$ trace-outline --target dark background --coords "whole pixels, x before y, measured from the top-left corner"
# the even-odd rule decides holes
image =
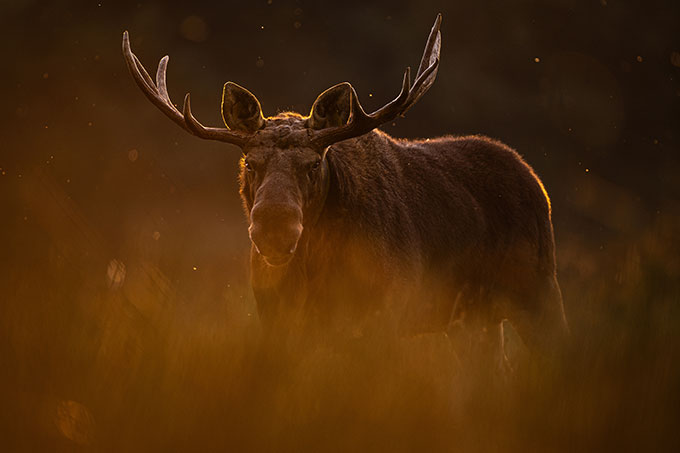
[[[680,14],[676,2],[595,0],[321,2],[281,0],[201,2],[15,1],[0,6],[2,77],[0,168],[0,301],[0,394],[5,402],[0,419],[0,440],[11,450],[200,448],[329,449],[427,448],[477,450],[652,448],[671,449],[678,444],[680,290],[680,246]],[[416,67],[437,12],[443,13],[441,65],[436,83],[408,116],[382,128],[400,138],[483,133],[513,146],[540,175],[552,199],[559,273],[575,343],[564,347],[565,361],[551,368],[520,373],[509,391],[480,390],[445,364],[451,355],[429,340],[397,348],[397,360],[375,360],[369,347],[358,358],[319,353],[264,379],[250,357],[260,329],[247,277],[248,237],[237,191],[238,147],[195,139],[166,118],[143,97],[127,72],[120,50],[122,30],[130,30],[132,48],[151,73],[162,55],[171,55],[167,84],[176,103],[190,90],[194,113],[204,124],[218,126],[222,84],[231,79],[257,95],[267,116],[287,109],[307,113],[317,94],[340,81],[351,81],[368,111],[395,97],[405,66]]]

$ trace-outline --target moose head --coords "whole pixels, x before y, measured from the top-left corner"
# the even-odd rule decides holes
[[[173,121],[190,133],[201,138],[220,141],[236,145],[242,149],[240,182],[243,201],[250,222],[249,233],[255,251],[260,254],[269,266],[278,266],[288,263],[294,255],[304,230],[314,224],[323,208],[330,181],[327,153],[332,144],[363,135],[383,124],[403,115],[433,84],[438,69],[441,40],[440,29],[441,15],[438,15],[431,30],[414,82],[411,84],[410,67],[405,70],[401,91],[396,98],[371,114],[365,112],[352,85],[345,81],[322,92],[315,101],[308,116],[288,112],[272,117],[264,117],[259,100],[248,90],[232,82],[225,83],[222,98],[222,115],[226,128],[205,127],[192,115],[190,95],[186,94],[181,112],[171,101],[167,89],[166,74],[169,57],[165,56],[159,61],[155,82],[131,50],[128,32],[123,33],[123,51],[127,65],[135,81],[149,100]]]

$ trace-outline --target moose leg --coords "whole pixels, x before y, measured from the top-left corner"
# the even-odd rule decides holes
[[[568,325],[565,316],[560,288],[555,276],[553,275],[544,278],[534,291],[529,292],[522,297],[514,297],[513,303],[509,311],[508,317],[510,322],[518,333],[532,354],[537,354],[544,357],[548,357],[553,355],[560,342],[565,340],[569,333]]]
[[[511,370],[506,357],[504,347],[504,337],[502,320],[492,314],[491,310],[483,309],[474,309],[470,307],[461,318],[451,323],[448,330],[454,344],[455,349],[464,363],[476,374],[491,377],[495,374],[503,376],[507,375]],[[474,304],[482,307],[491,308],[487,300],[482,304]]]

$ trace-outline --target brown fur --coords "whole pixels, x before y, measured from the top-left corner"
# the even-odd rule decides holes
[[[487,333],[504,319],[509,319],[530,346],[540,347],[552,331],[567,331],[555,271],[554,243],[549,200],[538,177],[516,152],[501,143],[482,136],[452,137],[413,141],[395,139],[379,130],[330,146],[325,157],[327,189],[321,183],[314,188],[328,193],[305,194],[293,176],[296,166],[319,150],[308,149],[306,119],[296,114],[286,113],[267,120],[267,125],[244,149],[246,156],[269,162],[258,184],[242,166],[241,191],[247,215],[251,215],[255,198],[265,205],[269,193],[279,203],[299,204],[312,211],[304,211],[304,229],[292,260],[281,266],[269,266],[254,246],[252,253],[252,284],[265,330],[275,330],[283,324],[288,331],[295,325],[324,332],[339,331],[359,335],[377,316],[396,320],[401,331],[446,330],[456,319]],[[291,166],[282,171],[274,166]]]

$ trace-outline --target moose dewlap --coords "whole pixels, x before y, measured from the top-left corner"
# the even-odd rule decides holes
[[[127,31],[123,36],[123,52],[132,76],[149,100],[178,125],[198,137],[226,142],[241,147],[240,192],[250,225],[252,285],[265,335],[279,338],[290,331],[329,334],[345,330],[360,332],[378,318],[393,319],[402,331],[447,329],[453,321],[461,321],[470,335],[489,343],[501,343],[502,321],[509,320],[530,348],[542,348],[554,334],[568,331],[556,274],[554,240],[549,199],[538,177],[517,153],[502,143],[480,136],[450,137],[416,141],[395,139],[375,128],[404,114],[433,85],[439,65],[441,16],[437,16],[413,83],[407,68],[398,97],[370,115],[365,112],[352,85],[341,82],[318,96],[307,117],[291,111],[265,118],[256,96],[233,82],[225,83],[221,110],[226,128],[204,127],[192,114],[188,93],[181,112],[169,98],[166,82],[167,56],[160,60],[155,82],[131,50]]]

